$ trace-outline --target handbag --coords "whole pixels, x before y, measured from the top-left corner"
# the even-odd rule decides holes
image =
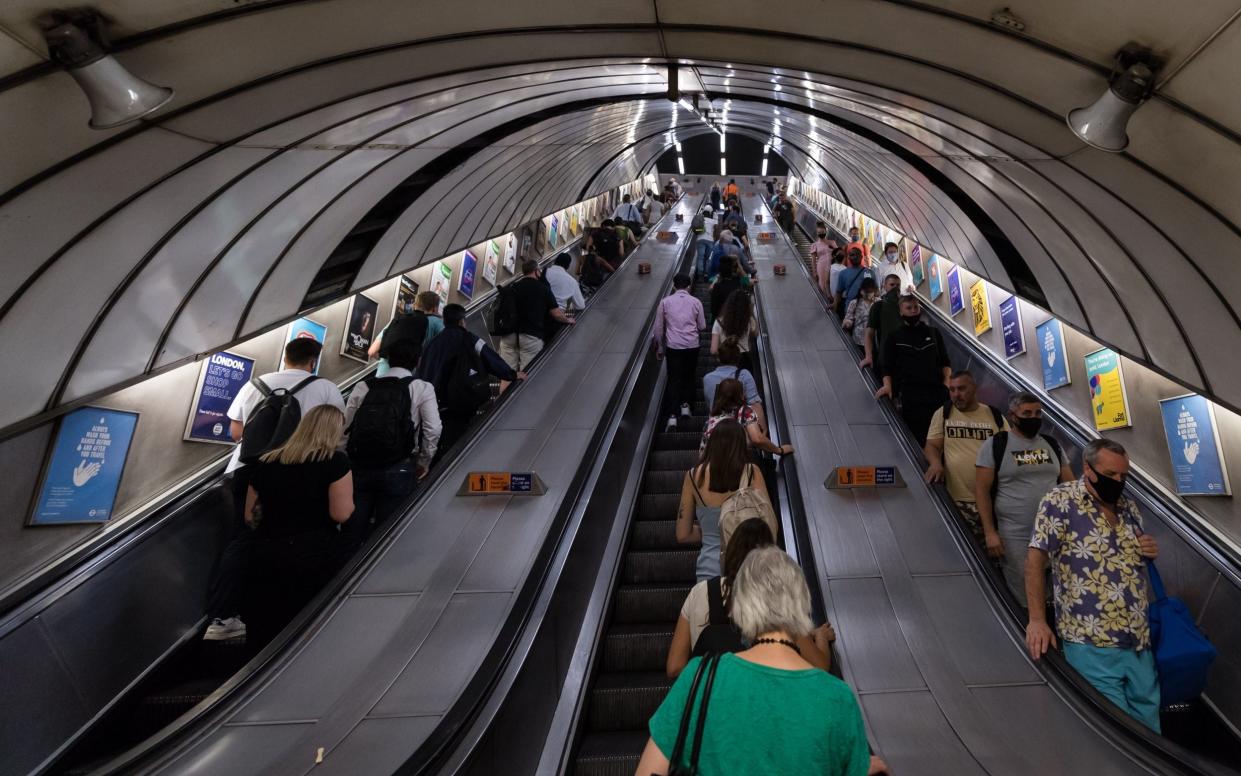
[[[698,761],[705,725],[710,694],[721,655],[711,655],[701,660],[691,684],[682,716],[677,738],[671,755],[668,776],[697,776]],[[694,707],[698,686],[705,672],[706,678],[701,700],[698,706],[698,716],[695,727],[694,737],[687,766],[683,768],[678,765],[683,755],[691,716]]]
[[[1162,707],[1192,701],[1200,696],[1205,686],[1211,666],[1218,652],[1197,626],[1186,605],[1179,599],[1167,596],[1160,576],[1153,562],[1148,559],[1147,563],[1153,599],[1148,608],[1148,616],[1152,647],[1159,677]]]

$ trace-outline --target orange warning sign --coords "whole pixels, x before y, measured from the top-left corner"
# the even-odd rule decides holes
[[[875,467],[837,467],[837,481],[839,485],[846,486],[873,486],[875,483]]]
[[[774,240],[775,236],[773,232],[759,232],[758,237],[760,242],[769,242]]]
[[[521,493],[528,493],[532,492],[533,476],[532,472],[470,472],[467,478],[468,488],[468,494],[475,495]]]
[[[895,466],[843,466],[833,469],[824,485],[829,489],[906,487]]]
[[[676,240],[676,233],[671,231],[658,231],[656,236],[658,241],[665,242],[671,242]]]

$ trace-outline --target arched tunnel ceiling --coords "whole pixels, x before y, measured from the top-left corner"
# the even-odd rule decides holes
[[[5,271],[0,277],[0,340],[15,364],[2,379],[12,402],[0,412],[0,428],[91,396],[295,316],[319,267],[376,202],[404,183],[419,194],[365,258],[354,288],[470,244],[639,174],[669,142],[674,113],[681,133],[706,129],[664,100],[663,61],[691,62],[718,109],[730,97],[729,128],[771,139],[801,177],[1000,284],[1029,295],[1078,328],[1227,405],[1241,407],[1241,365],[1217,355],[1241,345],[1238,290],[1226,281],[1238,254],[1241,105],[1232,53],[1240,48],[1235,3],[1201,2],[1189,10],[1157,2],[1047,3],[1013,10],[1029,22],[1029,39],[986,26],[992,7],[974,2],[607,3],[401,3],[373,0],[255,3],[112,0],[95,5],[115,20],[120,59],[137,73],[179,90],[173,107],[134,127],[99,133],[85,129],[85,102],[67,75],[36,63],[42,51],[31,21],[47,3],[19,0],[0,9],[0,192],[0,235]],[[1130,39],[1149,44],[1169,60],[1159,95],[1133,117],[1129,151],[1113,156],[1086,148],[1064,128],[1062,114],[1097,97],[1112,53]],[[440,181],[414,183],[418,172],[449,163]]]

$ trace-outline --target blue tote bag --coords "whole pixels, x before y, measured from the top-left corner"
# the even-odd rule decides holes
[[[1159,676],[1162,706],[1191,701],[1199,697],[1205,687],[1210,667],[1218,652],[1198,628],[1185,604],[1179,599],[1167,596],[1160,576],[1153,562],[1148,559],[1147,563],[1153,598],[1148,611],[1152,645]]]

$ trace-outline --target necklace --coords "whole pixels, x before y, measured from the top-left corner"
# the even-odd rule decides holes
[[[752,643],[753,645],[764,644],[774,644],[786,646],[792,649],[798,654],[800,655],[800,650],[796,643],[787,639],[763,638],[757,638]]]

